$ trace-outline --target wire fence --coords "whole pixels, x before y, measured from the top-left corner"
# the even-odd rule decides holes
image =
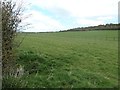
[[[120,41],[120,38],[116,37],[107,37],[109,36],[105,37],[106,36],[102,37],[100,37],[94,36],[96,37],[92,36],[94,37],[81,37],[80,40],[85,40],[98,41],[116,41],[114,42]]]
[[[110,41],[119,41],[120,39],[117,37],[105,37],[105,40]]]

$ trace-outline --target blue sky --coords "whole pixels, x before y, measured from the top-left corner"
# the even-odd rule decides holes
[[[26,30],[24,31],[29,32],[38,32],[55,31],[64,30],[72,28],[80,27],[91,26],[102,24],[113,23],[118,23],[118,1],[120,0],[29,0],[25,2],[31,4],[27,6],[28,10],[26,14],[31,14],[31,16],[23,21],[23,23],[31,23],[31,28],[29,28]]]

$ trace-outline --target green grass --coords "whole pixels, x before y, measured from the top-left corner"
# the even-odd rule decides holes
[[[118,31],[89,31],[83,32],[85,31],[81,32],[65,32],[53,33],[49,33],[25,34],[20,34],[17,40],[21,40],[23,38],[22,37],[26,36],[23,42],[19,48],[18,47],[19,53],[19,57],[17,61],[20,64],[24,66],[25,71],[25,75],[20,79],[27,83],[25,87],[31,87],[29,88],[38,87],[49,87],[76,88],[80,88],[84,87],[95,88],[93,87],[102,88],[117,87],[118,83],[118,70],[117,72],[118,66]]]

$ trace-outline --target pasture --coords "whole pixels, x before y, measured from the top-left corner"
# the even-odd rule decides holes
[[[91,88],[104,88],[117,87],[118,83],[118,31],[112,31],[114,30],[109,31],[105,30],[106,31],[96,31],[66,32],[43,33],[22,33],[17,37],[17,41],[21,40],[25,35],[25,37],[22,43],[18,49],[18,54],[19,58],[17,59],[17,63],[23,66],[24,66],[25,72],[24,76],[22,77],[21,78],[23,85],[22,87],[27,87],[31,88],[38,87],[43,87],[60,88],[58,87],[65,88],[82,88],[86,87]]]

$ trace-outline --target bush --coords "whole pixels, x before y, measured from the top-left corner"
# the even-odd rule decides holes
[[[13,3],[12,0],[4,0],[2,3],[2,60],[3,68],[2,66],[3,72],[3,76],[5,75],[9,75],[14,72],[15,64],[15,56],[14,47],[15,49],[14,45],[14,41],[16,34],[18,31],[18,27],[21,22],[21,18],[20,17],[22,14],[22,5],[17,6],[16,3]]]

